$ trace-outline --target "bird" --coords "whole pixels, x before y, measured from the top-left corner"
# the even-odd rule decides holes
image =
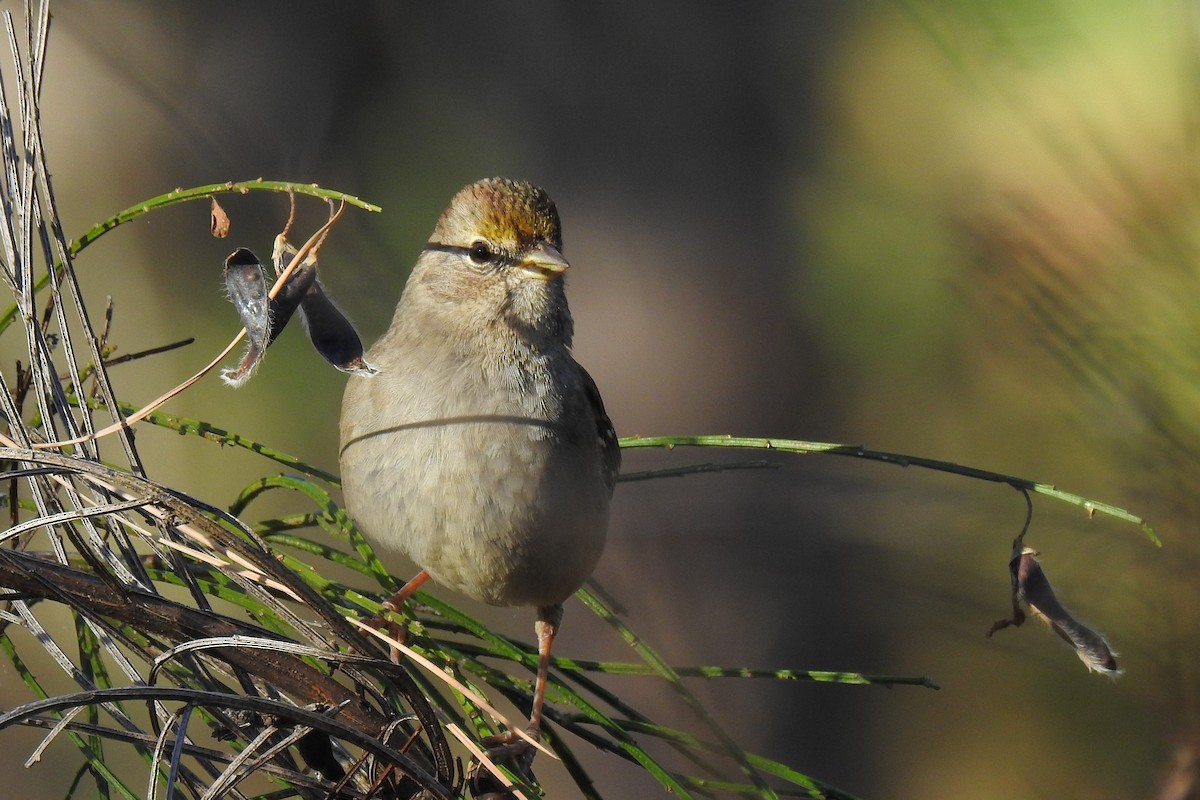
[[[404,554],[421,570],[384,605],[395,610],[428,579],[468,597],[494,606],[534,606],[538,661],[527,733],[533,742],[539,738],[552,644],[561,624],[562,605],[593,573],[604,547],[620,459],[618,440],[594,381],[572,354],[573,322],[565,294],[561,227],[557,208],[546,190],[528,182],[496,177],[461,188],[440,216],[406,283],[389,327],[365,355],[376,373],[351,376],[344,392],[340,425],[340,467],[346,510],[387,564],[391,554]],[[488,743],[510,754],[529,746],[511,730]]]

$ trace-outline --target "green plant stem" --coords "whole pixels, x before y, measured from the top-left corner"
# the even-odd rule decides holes
[[[1090,515],[1099,513],[1135,524],[1155,546],[1161,546],[1161,541],[1148,523],[1142,518],[1122,508],[1061,490],[1054,486],[1018,477],[930,458],[867,449],[861,446],[764,437],[741,437],[729,435],[702,435],[698,436],[681,436],[627,437],[620,440],[622,449],[647,447],[670,449],[677,447],[722,447],[748,449],[768,449],[799,454],[816,454],[839,455],[878,461],[903,467],[915,467],[948,473],[979,480],[1006,484],[1019,490],[1025,490],[1050,497],[1084,509]]]
[[[257,179],[248,181],[216,183],[176,190],[159,195],[132,206],[93,226],[77,239],[71,240],[66,247],[69,257],[75,256],[106,233],[125,223],[132,221],[154,210],[186,202],[205,199],[215,194],[235,193],[246,194],[252,191],[265,191],[301,194],[334,201],[342,202],[373,212],[380,212],[382,208],[351,195],[310,184]],[[18,317],[18,307],[14,303],[0,317],[0,334]],[[35,291],[40,290],[49,284],[51,273],[47,273],[36,281]],[[56,264],[52,274],[57,274],[61,268],[61,264]]]

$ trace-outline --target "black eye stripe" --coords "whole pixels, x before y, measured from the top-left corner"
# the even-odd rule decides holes
[[[425,250],[458,254],[467,256],[473,264],[481,266],[487,265],[500,266],[509,266],[516,263],[516,259],[506,254],[489,249],[490,257],[483,261],[477,260],[472,254],[479,242],[475,242],[470,246],[450,245],[431,241],[425,245]]]

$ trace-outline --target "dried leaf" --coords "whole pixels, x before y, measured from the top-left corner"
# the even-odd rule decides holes
[[[231,223],[228,216],[217,200],[215,196],[211,196],[210,227],[210,231],[215,238],[226,238],[229,232]]]

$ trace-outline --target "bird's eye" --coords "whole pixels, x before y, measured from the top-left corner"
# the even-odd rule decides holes
[[[494,255],[486,242],[481,241],[477,241],[468,249],[469,257],[472,262],[481,265],[486,264],[493,260]]]

